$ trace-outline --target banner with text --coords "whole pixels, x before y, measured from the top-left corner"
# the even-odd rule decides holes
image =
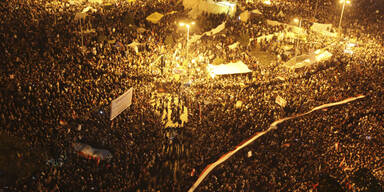
[[[133,88],[130,88],[129,90],[122,95],[120,96],[116,99],[112,101],[111,106],[110,120],[112,120],[116,117],[127,108],[131,105],[132,102]]]

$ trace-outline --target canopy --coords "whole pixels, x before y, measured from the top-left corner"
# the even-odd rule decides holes
[[[257,9],[255,9],[250,12],[257,14],[261,14],[262,16],[262,12],[261,12]]]
[[[322,34],[326,36],[335,37],[337,36],[337,33],[331,32],[332,28],[332,24],[325,24],[317,23],[313,23],[312,27],[311,25],[311,30]]]
[[[281,11],[276,15],[280,17],[285,17],[285,13],[284,15],[283,11]]]
[[[248,66],[243,63],[242,61],[239,61],[235,63],[222,64],[220,65],[214,65],[208,64],[208,71],[214,75],[218,75],[233,74],[249,73],[252,72],[248,67]]]
[[[329,52],[324,49],[318,49],[313,53],[309,55],[303,55],[295,57],[291,59],[287,62],[285,64],[286,67],[293,69],[301,68],[303,67],[312,65],[314,63],[328,60],[332,57],[332,53]]]
[[[267,25],[276,26],[280,25],[284,25],[285,24],[277,21],[271,20],[266,19],[268,20],[266,20],[267,24]]]
[[[146,18],[147,20],[155,24],[157,24],[161,19],[164,15],[157,12],[155,12],[153,13]]]
[[[237,48],[240,43],[238,42],[236,42],[228,46],[229,49],[233,49]]]
[[[197,18],[200,14],[204,12],[214,14],[227,14],[231,16],[234,16],[236,11],[236,3],[231,2],[227,1],[216,2],[211,0],[183,0],[183,5],[185,9],[192,9],[189,13],[190,17]]]
[[[249,17],[250,19],[250,12],[249,11],[245,11],[241,13],[239,17],[241,21],[245,22],[248,21]]]

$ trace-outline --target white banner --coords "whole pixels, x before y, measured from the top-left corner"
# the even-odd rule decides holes
[[[215,28],[200,35],[193,35],[189,40],[189,42],[190,44],[195,42],[199,40],[203,35],[211,36],[216,34],[220,32],[224,29],[225,29],[226,22],[224,22]]]
[[[112,101],[111,106],[110,120],[112,120],[116,117],[127,108],[131,105],[133,92],[133,88],[130,88],[129,90],[122,95],[120,96],[116,99]]]
[[[198,178],[192,186],[188,191],[189,192],[193,192],[208,175],[213,169],[227,160],[236,153],[240,150],[252,143],[260,137],[269,132],[278,128],[277,125],[280,124],[285,121],[303,116],[311,113],[318,110],[325,109],[331,107],[348,103],[365,97],[364,95],[358,95],[357,97],[353,97],[337,102],[324,104],[316,107],[309,111],[305,113],[302,113],[283,118],[275,121],[271,124],[270,125],[268,129],[264,131],[255,133],[252,137],[242,142],[232,150],[228,152],[223,155],[216,161],[208,165],[207,165]]]
[[[215,75],[235,74],[245,73],[249,73],[252,72],[248,67],[248,66],[241,61],[237,61],[236,63],[229,63],[225,64],[215,65],[208,64],[208,66],[207,68],[209,72],[214,74]]]

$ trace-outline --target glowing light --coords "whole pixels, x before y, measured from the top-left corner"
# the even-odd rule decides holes
[[[263,3],[267,5],[271,5],[271,1],[269,0],[265,0]]]
[[[184,26],[188,28],[190,28],[191,25],[195,25],[195,22],[193,21],[189,24],[182,22],[179,23],[179,26],[183,27]]]
[[[300,20],[298,18],[294,18],[293,22],[295,23],[299,23]]]
[[[340,3],[344,3],[345,1],[346,4],[350,4],[352,2],[349,0],[340,0]]]

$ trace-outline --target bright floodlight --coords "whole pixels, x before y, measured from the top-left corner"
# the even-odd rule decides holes
[[[299,23],[299,19],[298,18],[294,18],[293,22],[295,23]]]
[[[193,25],[196,23],[193,21],[189,24],[182,22],[179,23],[179,26],[184,27],[184,26],[188,28],[191,26],[189,25]]]
[[[269,0],[265,0],[263,3],[267,5],[271,5],[271,1]]]
[[[344,3],[349,4],[351,3],[350,0],[340,0],[340,3]]]

